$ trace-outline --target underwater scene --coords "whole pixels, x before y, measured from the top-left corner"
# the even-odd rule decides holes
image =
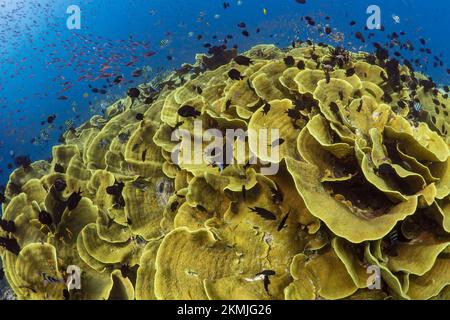
[[[0,225],[0,299],[13,300],[450,300],[450,49],[450,1],[440,0],[206,0],[0,0],[0,201],[2,205]]]

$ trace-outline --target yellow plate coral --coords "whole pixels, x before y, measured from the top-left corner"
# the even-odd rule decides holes
[[[430,90],[421,82],[424,77],[403,67],[395,67],[366,53],[353,53],[323,45],[305,44],[298,48],[284,51],[272,45],[258,45],[244,54],[252,62],[246,67],[235,62],[236,51],[227,51],[228,63],[208,69],[209,57],[198,55],[196,64],[174,72],[160,83],[157,94],[142,83],[139,98],[125,98],[111,105],[104,118],[97,116],[77,129],[64,134],[65,144],[53,147],[53,162],[39,161],[12,173],[6,189],[0,245],[0,252],[9,284],[20,299],[433,299],[448,298],[450,279],[450,157],[448,126],[449,99],[438,90]],[[415,102],[422,105],[419,115],[410,108]]]

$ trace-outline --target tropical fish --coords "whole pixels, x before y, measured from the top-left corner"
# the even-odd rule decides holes
[[[253,208],[249,208],[251,211],[257,214],[263,218],[269,220],[276,220],[276,215],[268,210],[260,207],[257,207]]]
[[[184,105],[178,110],[178,114],[183,117],[194,117],[194,118],[201,115],[201,112],[196,110],[194,107],[188,105]]]

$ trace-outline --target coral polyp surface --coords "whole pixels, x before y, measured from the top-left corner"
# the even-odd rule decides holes
[[[355,53],[322,45],[304,45],[284,51],[271,45],[258,45],[239,57],[235,51],[216,50],[216,57],[197,55],[195,65],[185,65],[155,87],[145,84],[133,89],[133,93],[109,107],[104,117],[96,116],[80,127],[65,134],[65,143],[54,147],[51,162],[40,161],[14,171],[7,186],[0,247],[7,280],[20,299],[428,299],[448,299],[450,284],[450,201],[449,102],[447,94],[436,87],[429,78],[391,60],[382,60],[368,53]],[[212,131],[223,135],[223,142],[206,137]],[[230,129],[245,135],[226,136]]]

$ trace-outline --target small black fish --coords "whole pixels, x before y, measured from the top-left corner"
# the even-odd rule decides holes
[[[288,56],[283,59],[283,60],[285,64],[287,67],[291,67],[295,65],[295,60],[292,56]]]
[[[56,118],[56,117],[55,113],[54,115],[52,115],[47,118],[47,122],[50,124],[52,124]]]
[[[170,208],[172,212],[175,212],[177,209],[179,205],[178,201],[174,201],[171,205]]]
[[[257,276],[261,275],[268,276],[272,276],[276,275],[276,272],[272,270],[263,270],[262,272],[257,274]]]
[[[39,212],[39,214],[38,218],[40,223],[44,225],[50,226],[53,222],[53,218],[52,218],[51,214],[46,211],[42,210],[44,211]]]
[[[266,102],[262,110],[262,113],[265,115],[267,115],[271,108],[271,105],[267,102]]]
[[[383,96],[382,98],[384,102],[389,103],[391,103],[393,100],[391,96],[386,92]]]
[[[351,69],[347,69],[346,72],[346,77],[350,77],[354,75],[356,71],[355,72],[355,68],[349,68]]]
[[[246,37],[249,37],[250,35],[248,31],[247,30],[243,30],[245,31],[242,31],[242,35]]]
[[[194,118],[201,115],[201,112],[196,110],[194,107],[188,105],[184,105],[178,110],[178,114],[183,117],[194,117]]]
[[[288,116],[288,117],[294,120],[297,120],[301,118],[302,116],[302,115],[299,110],[295,109],[289,109],[285,112]]]
[[[239,71],[235,69],[231,69],[228,73],[228,77],[229,75],[230,79],[235,80],[242,80],[244,78]]]
[[[144,120],[144,115],[141,113],[137,113],[135,116],[136,120],[140,121]]]
[[[359,105],[357,109],[357,112],[361,112],[363,104],[363,100],[361,98]]]
[[[240,65],[249,66],[251,63],[252,65],[252,60],[249,58],[245,56],[241,55],[237,56],[234,59],[235,62]]]
[[[329,104],[331,110],[333,113],[337,113],[339,112],[339,108],[337,104],[333,101]]]
[[[65,300],[70,300],[70,293],[68,289],[64,289],[63,292],[63,296]]]
[[[270,284],[270,281],[269,276],[274,276],[276,274],[275,271],[271,270],[265,270],[260,273],[257,274],[257,276],[263,275],[264,277],[264,287],[266,292],[269,293],[269,289],[268,288]]]
[[[80,189],[79,188],[78,192],[73,192],[69,197],[67,201],[67,207],[69,211],[71,211],[75,209],[82,198]]]
[[[245,28],[246,26],[247,25],[243,22],[242,22],[238,24],[238,27],[241,28]]]
[[[0,237],[0,246],[4,247],[7,250],[16,255],[18,255],[20,251],[20,247],[18,244],[17,240],[14,238]]]
[[[197,209],[202,212],[207,213],[208,211],[206,208],[200,205],[197,205],[196,208]]]
[[[14,233],[16,231],[16,227],[14,221],[10,220],[7,220],[4,219],[0,220],[0,225],[1,229],[2,229],[6,232]]]
[[[386,163],[384,163],[379,166],[379,167],[375,169],[375,173],[379,176],[394,176],[396,175],[395,171],[392,167],[392,166]]]
[[[19,155],[21,156],[17,156],[14,158],[14,162],[17,168],[21,166],[26,169],[29,168],[30,168],[31,162],[32,162],[29,156],[27,155]]]
[[[306,22],[307,20],[308,25],[313,26],[317,25],[316,24],[316,23],[312,18],[307,16],[308,17],[305,17]]]
[[[61,165],[57,163],[56,163],[54,167],[54,171],[58,173],[64,173],[64,167]]]
[[[65,181],[63,179],[59,178],[60,179],[56,179],[53,185],[56,191],[60,192],[64,191],[67,185]]]
[[[276,215],[269,211],[263,208],[259,207],[251,208],[249,206],[249,210],[250,208],[251,212],[253,212],[257,214],[263,218],[269,220],[276,220]]]
[[[306,66],[304,61],[302,60],[300,60],[297,64],[297,68],[301,70],[304,70]]]
[[[127,93],[130,98],[134,99],[139,97],[140,95],[140,90],[137,88],[130,88]]]
[[[355,35],[355,37],[361,41],[361,42],[365,43],[365,39],[361,32],[356,32]]]
[[[113,80],[113,84],[117,84],[115,85],[120,84],[123,80],[123,76],[120,75],[118,76]]]
[[[277,229],[278,232],[282,230],[285,227],[286,223],[287,220],[290,214],[290,209],[282,219]]]
[[[279,203],[283,202],[284,197],[282,192],[278,185],[276,183],[276,188],[271,187],[272,199],[275,204],[281,204]]]
[[[113,185],[106,188],[106,193],[110,195],[116,196],[121,194],[123,190],[124,186],[124,184],[123,182],[119,182],[115,181]]]

